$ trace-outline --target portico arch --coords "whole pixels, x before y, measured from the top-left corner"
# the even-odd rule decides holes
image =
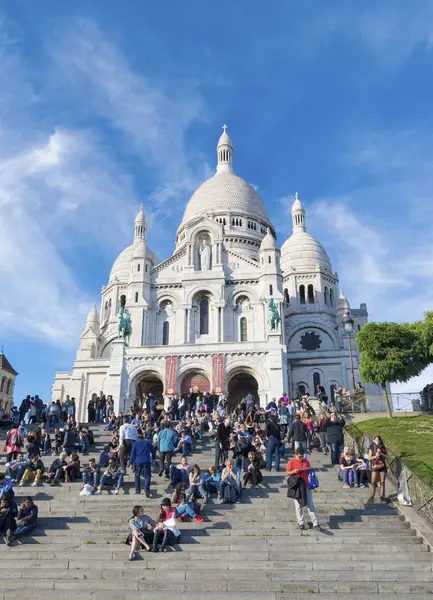
[[[228,379],[227,389],[228,395],[228,409],[231,413],[246,395],[251,394],[257,403],[259,402],[259,385],[257,379],[253,370],[246,367],[241,367],[232,370]]]
[[[183,374],[180,387],[180,391],[183,395],[189,392],[191,388],[196,392],[210,392],[211,390],[210,380],[206,372],[200,369],[192,369]]]
[[[163,398],[164,386],[163,381],[159,373],[155,371],[147,370],[138,374],[135,379],[135,403],[141,407],[144,395],[153,394],[156,398],[162,402]]]

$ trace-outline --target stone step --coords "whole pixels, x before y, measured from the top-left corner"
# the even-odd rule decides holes
[[[261,571],[248,569],[242,571],[242,580],[256,580],[264,582],[274,581],[279,582],[306,581],[340,583],[355,582],[387,582],[391,583],[396,582],[407,584],[408,578],[413,582],[431,582],[431,571],[398,570],[382,571],[326,570],[300,571],[295,568],[291,569],[265,570]],[[180,582],[184,581],[189,582],[197,580],[198,574],[196,569],[178,569],[175,564],[170,570],[162,570],[147,568],[143,568],[141,561],[134,561],[134,569],[90,569],[77,571],[71,570],[60,571],[55,574],[54,580],[82,580],[86,581],[97,579],[110,581],[133,577],[134,581],[141,580]],[[2,571],[2,579],[9,586],[8,580],[25,580],[34,579],[49,582],[53,580],[52,573],[44,571],[32,572],[21,568]],[[216,569],[212,570],[207,569],[206,574],[206,580],[229,580],[234,573],[228,571],[222,572]]]
[[[426,596],[431,593],[428,581],[411,583],[399,582],[353,581],[323,581],[319,582],[309,580],[289,582],[244,579],[240,578],[231,580],[221,579],[213,580],[199,579],[184,581],[158,580],[144,577],[140,579],[94,579],[90,580],[68,579],[44,580],[37,579],[31,580],[6,580],[6,590],[30,590],[34,592],[38,590],[55,590],[88,591],[91,584],[93,591],[99,590],[108,591],[118,590],[122,592],[127,591],[139,591],[147,593],[172,591],[177,594],[182,593],[198,592],[205,594],[219,592],[235,592],[250,593],[265,592],[291,594],[296,593],[347,594],[351,593],[375,595],[395,594],[420,594]],[[11,599],[10,595],[4,597]]]
[[[107,560],[124,561],[129,551],[128,547],[120,545],[98,545],[97,549],[83,545],[75,549],[63,548],[62,559],[68,561],[77,559],[77,551],[81,560],[94,561],[103,558]],[[307,562],[320,563],[324,561],[328,564],[330,559],[336,563],[340,561],[357,561],[361,558],[359,552],[349,552],[345,549],[340,551],[333,549],[325,553],[313,552],[305,550],[300,551],[298,546],[295,552],[288,562],[288,568],[292,568],[299,562]],[[30,542],[26,543],[20,548],[19,557],[21,561],[25,560],[44,561],[58,558],[58,554],[55,549],[44,547],[43,549],[37,548]],[[396,557],[406,562],[416,561],[421,562],[433,562],[432,554],[423,547],[417,547],[393,553],[393,565]],[[16,553],[16,548],[5,548],[2,554],[2,560],[14,557],[9,552]],[[176,553],[176,559],[170,554],[174,561],[184,556],[184,552]],[[188,569],[195,570],[195,563],[189,563]],[[146,553],[141,553],[141,561],[150,555]],[[211,561],[208,568],[212,569],[215,562]],[[202,567],[202,562],[206,567],[206,561],[201,561],[199,566]],[[254,550],[255,546],[249,549]]]
[[[281,552],[251,552],[248,556],[248,561],[227,558],[221,559],[221,553],[215,551],[196,554],[189,552],[173,552],[167,553],[168,558],[151,553],[143,553],[145,560],[141,563],[144,568],[160,568],[164,565],[169,565],[170,570],[175,564],[177,568],[200,570],[206,571],[217,566],[221,569],[232,571],[235,579],[239,574],[234,571],[242,572],[246,561],[249,569],[259,570],[276,569],[290,569],[292,564],[291,560],[281,560]],[[47,569],[49,573],[53,573],[53,569],[60,570],[88,569],[89,560],[83,560],[78,556],[73,560],[65,560],[57,559],[48,561],[38,560],[30,560],[26,565],[27,570],[33,569],[40,571]],[[387,571],[391,568],[388,560],[379,562],[362,560],[348,564],[347,571]],[[413,571],[424,571],[432,574],[432,562],[416,562],[408,564],[403,555],[400,560],[392,560],[392,566],[394,570]],[[296,571],[321,571],[327,563],[323,560],[318,562],[306,561],[296,561]],[[0,574],[5,570],[17,567],[16,560],[8,558],[0,560]],[[107,569],[107,562],[96,558],[91,563],[93,569]],[[116,563],[116,568],[133,566],[126,560]],[[190,565],[192,559],[196,564]]]
[[[30,590],[10,590],[0,595],[0,600],[48,600],[52,598],[56,600],[103,600],[107,599],[124,600],[137,599],[137,590],[80,590],[68,589],[45,590],[32,589]],[[311,600],[311,587],[304,593],[288,593],[283,591],[283,586],[277,592],[271,592],[256,591],[252,592],[227,591],[207,592],[205,597],[202,591],[160,591],[152,593],[152,600],[203,600],[204,596],[207,600]],[[340,593],[331,591],[327,593],[319,593],[314,596],[315,600],[370,600],[372,593]],[[397,593],[392,595],[393,600],[426,600],[429,596],[424,593]],[[377,598],[382,598],[386,596],[382,594]]]

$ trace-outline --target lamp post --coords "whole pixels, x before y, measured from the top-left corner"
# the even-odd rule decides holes
[[[353,319],[351,317],[349,312],[345,312],[343,319],[343,324],[345,332],[348,334],[348,340],[350,360],[351,371],[352,387],[352,396],[355,389],[355,377],[353,363],[352,347],[351,340],[351,334],[353,333],[354,323]]]

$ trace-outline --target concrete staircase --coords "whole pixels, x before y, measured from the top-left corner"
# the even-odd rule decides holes
[[[128,563],[129,547],[124,545],[132,506],[140,502],[154,519],[157,515],[160,501],[171,492],[164,478],[153,476],[152,499],[135,496],[130,475],[126,478],[125,493],[118,496],[79,497],[80,483],[75,483],[59,487],[25,488],[18,491],[18,502],[24,495],[33,495],[39,507],[40,523],[32,538],[24,538],[22,545],[9,548],[0,544],[0,600],[13,600],[130,599],[150,594],[153,599],[218,600],[298,600],[311,597],[366,600],[372,598],[422,599],[433,593],[433,555],[392,507],[378,504],[363,506],[369,490],[342,489],[335,472],[321,454],[313,453],[312,464],[319,469],[320,489],[313,494],[325,533],[317,533],[309,530],[301,534],[298,529],[292,500],[287,499],[283,473],[265,474],[263,489],[245,491],[244,503],[239,505],[219,505],[213,501],[203,509],[204,523],[184,522],[179,527],[182,531],[180,551],[163,554],[141,553],[141,559]],[[213,462],[213,445],[207,437],[203,446],[198,448],[190,462],[198,462],[203,469]],[[96,456],[109,437],[99,426],[95,431]],[[45,458],[46,467],[51,459]]]

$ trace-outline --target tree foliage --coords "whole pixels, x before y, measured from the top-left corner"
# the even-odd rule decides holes
[[[387,404],[389,416],[392,416],[392,406],[389,399],[386,387],[388,383],[408,381],[412,377],[419,375],[432,360],[433,354],[429,350],[426,319],[424,322],[416,322],[412,324],[404,323],[400,324],[391,322],[376,323],[372,322],[365,325],[357,335],[356,341],[360,354],[360,374],[364,381],[381,385]],[[429,313],[431,318],[432,345],[433,343],[433,313]]]

